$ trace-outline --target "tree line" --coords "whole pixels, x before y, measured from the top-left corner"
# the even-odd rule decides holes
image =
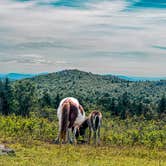
[[[51,119],[56,117],[56,110],[60,101],[63,97],[63,95],[58,93],[53,95],[47,88],[40,92],[38,91],[38,87],[36,85],[33,81],[26,80],[22,81],[18,81],[15,85],[7,78],[0,81],[0,114],[5,115],[13,114],[22,116],[27,117],[31,116],[33,113],[36,116],[40,116]],[[139,100],[131,97],[131,94],[128,92],[123,92],[120,96],[116,97],[104,91],[102,94],[93,94],[93,98],[88,99],[88,96],[83,98],[80,94],[73,92],[73,94],[75,93],[77,98],[81,101],[86,111],[90,111],[92,109],[99,109],[103,112],[109,113],[111,117],[118,117],[122,119],[125,119],[129,117],[135,116],[139,117],[141,116],[147,119],[160,118],[164,117],[166,114],[166,99],[165,95],[161,95],[156,103],[152,102],[142,102],[142,99]],[[91,104],[86,104],[89,102]],[[38,93],[41,93],[40,96]]]

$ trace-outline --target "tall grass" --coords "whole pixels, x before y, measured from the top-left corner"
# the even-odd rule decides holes
[[[141,145],[152,148],[166,148],[166,122],[164,121],[151,120],[131,119],[122,120],[106,118],[103,121],[101,132],[101,140],[103,145],[131,146]],[[19,116],[11,115],[13,116],[0,116],[0,140],[8,142],[10,141],[14,142],[15,141],[27,144],[32,141],[37,140],[47,142],[52,142],[56,138],[58,130],[58,124],[57,120],[53,121],[50,121],[47,119],[35,117],[27,118],[23,118]]]

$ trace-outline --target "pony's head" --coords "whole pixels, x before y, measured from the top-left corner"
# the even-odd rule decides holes
[[[84,136],[87,128],[88,128],[90,124],[89,125],[89,120],[90,119],[86,118],[81,125],[76,125],[74,128],[74,133],[76,138],[78,138],[80,136]]]
[[[80,135],[80,128],[81,127],[77,126],[74,128],[74,133],[77,140]]]

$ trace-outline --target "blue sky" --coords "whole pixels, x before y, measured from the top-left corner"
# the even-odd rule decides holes
[[[58,70],[75,68],[96,73],[105,73],[129,75],[142,76],[166,76],[166,0],[0,0],[0,73],[17,72],[28,73],[53,72]]]

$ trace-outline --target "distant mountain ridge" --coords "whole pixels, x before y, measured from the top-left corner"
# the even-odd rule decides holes
[[[153,81],[166,80],[166,77],[141,77],[133,76],[117,75],[108,74],[106,75],[114,76],[118,77],[118,78],[130,81]],[[16,73],[1,74],[0,72],[0,79],[8,78],[14,81],[15,80],[22,80],[20,79],[30,78],[41,75],[47,74],[49,73],[44,73],[32,74]]]
[[[166,77],[144,77],[130,76],[118,75],[116,76],[122,79],[124,79],[130,81],[155,81],[166,80]]]
[[[9,79],[14,81],[15,80],[19,80],[27,78],[31,78],[36,76],[46,74],[46,73],[33,74],[29,74],[17,73],[10,73],[6,74],[0,74],[0,79],[9,78]]]

